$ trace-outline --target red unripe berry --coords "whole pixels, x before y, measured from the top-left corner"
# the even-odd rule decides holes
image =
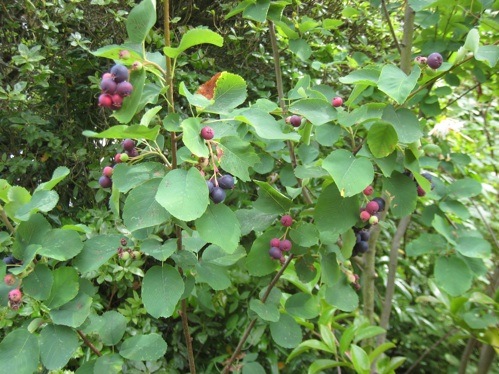
[[[292,115],[289,120],[289,123],[294,127],[299,127],[301,125],[302,121],[302,117],[297,115]]]
[[[278,238],[273,238],[272,240],[271,238],[270,245],[272,247],[279,247],[280,241]]]
[[[419,197],[425,196],[426,194],[425,190],[422,187],[418,185],[417,188],[417,193]]]
[[[14,275],[10,274],[6,274],[4,278],[4,282],[7,286],[11,286],[15,284],[15,279]]]
[[[363,191],[364,195],[368,196],[372,195],[373,191],[374,193],[374,188],[370,185],[366,187]]]
[[[122,146],[125,151],[129,151],[133,150],[135,146],[135,142],[131,139],[126,139],[122,142]]]
[[[112,176],[114,169],[110,166],[105,166],[103,170],[102,175],[110,178]]]
[[[364,210],[360,213],[360,217],[363,222],[365,222],[369,220],[371,216],[368,212]]]
[[[340,97],[334,97],[332,101],[332,105],[335,107],[339,107],[343,105],[343,99]]]
[[[286,240],[282,240],[279,244],[279,249],[282,251],[288,251],[292,248],[292,244],[290,240],[284,239]]]
[[[292,225],[293,221],[292,217],[289,215],[285,215],[281,218],[281,222],[283,226],[288,227]]]
[[[108,94],[101,94],[99,97],[98,101],[98,105],[103,107],[110,108],[111,108],[113,103],[112,101],[112,97]]]
[[[142,69],[143,66],[141,62],[139,61],[135,61],[132,65],[132,67],[131,67],[133,71],[137,71]]]
[[[9,300],[15,303],[16,303],[20,302],[22,298],[22,294],[20,290],[18,289],[14,289],[10,291],[8,295]]]
[[[115,155],[114,158],[115,163],[119,163],[123,162],[121,160],[121,155],[123,154],[119,153]]]
[[[427,63],[427,58],[423,56],[418,56],[416,57],[415,58],[415,62],[418,64],[422,65],[426,65]]]
[[[111,96],[112,100],[112,107],[113,109],[117,109],[121,107],[122,106],[123,98],[121,95],[118,94],[114,94]]]
[[[206,126],[202,128],[200,133],[202,138],[206,140],[212,140],[215,134],[213,128],[209,127],[210,126]]]
[[[107,79],[113,79],[113,75],[111,73],[107,72],[102,75],[102,80]]]
[[[379,210],[379,206],[377,202],[375,201],[371,201],[366,205],[366,209],[365,209],[368,213],[372,215],[373,214],[377,213]]]

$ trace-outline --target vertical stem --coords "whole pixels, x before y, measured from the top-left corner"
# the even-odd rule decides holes
[[[458,374],[466,374],[467,370],[467,366],[474,349],[478,342],[474,337],[470,337],[461,357],[460,364],[458,372]]]
[[[401,57],[400,66],[403,71],[407,74],[409,74],[411,69],[412,51],[412,44],[414,28],[414,22],[415,12],[406,1],[406,3],[404,18],[403,37],[401,46]]]
[[[183,299],[181,302],[181,310],[180,312],[187,352],[190,373],[195,374],[196,370],[194,358],[194,354],[192,344],[192,340],[189,329],[187,309],[187,300]],[[173,78],[172,62],[170,57],[166,56],[166,80],[168,87],[167,95],[168,101],[168,113],[175,113],[174,103]],[[170,33],[170,5],[169,0],[164,0],[164,30],[165,46],[171,46]],[[172,170],[178,168],[177,155],[177,138],[175,132],[171,132],[171,155],[172,159],[171,166]],[[182,250],[182,231],[180,226],[176,225],[175,228],[177,249],[178,251]],[[184,274],[180,267],[179,269],[180,274]]]

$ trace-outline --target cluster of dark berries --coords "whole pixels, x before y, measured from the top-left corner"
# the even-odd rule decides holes
[[[125,247],[127,246],[127,240],[123,237],[120,242],[121,246],[120,245],[117,249],[118,257],[123,260],[125,261],[129,259],[130,258],[139,260],[140,258],[141,260],[141,252],[133,249],[129,247]]]
[[[101,93],[98,99],[98,105],[115,110],[119,109],[122,105],[124,97],[129,96],[133,89],[132,84],[128,81],[129,77],[129,72],[127,67],[121,64],[117,64],[112,67],[110,71],[103,74],[100,84]]]
[[[210,199],[216,204],[220,203],[224,201],[226,197],[226,190],[230,190],[234,188],[235,184],[235,180],[233,176],[229,174],[225,174],[218,178],[214,177],[206,182],[209,192]]]
[[[131,139],[126,139],[122,142],[122,146],[124,151],[123,153],[117,153],[114,157],[114,162],[117,163],[127,162],[130,157],[137,157],[139,154],[137,149],[135,146],[135,141]],[[99,179],[99,185],[104,188],[110,188],[112,185],[112,175],[114,170],[112,166],[107,166],[103,168],[102,175]]]
[[[432,69],[437,69],[441,66],[443,62],[443,58],[442,57],[439,53],[435,52],[426,57],[422,56],[418,56],[415,58],[415,62],[421,65],[426,65]]]
[[[417,194],[420,198],[426,195],[426,191],[421,187],[410,171],[407,171],[403,173],[415,181],[414,182],[416,185],[417,190]],[[435,187],[435,186],[432,175],[426,172],[420,174],[422,176],[428,180],[431,184],[431,189],[432,191]]]
[[[300,127],[303,121],[302,117],[298,115],[293,115],[286,117],[285,122],[296,128]],[[332,106],[337,108],[343,105],[343,99],[340,97],[334,97],[331,102]]]
[[[5,257],[2,259],[3,261],[6,265],[16,265],[22,263],[22,261],[17,259],[12,255],[8,255],[10,256]]]
[[[352,252],[352,256],[358,256],[363,254],[367,252],[369,247],[368,241],[369,241],[370,236],[370,232],[368,229],[364,228],[359,228],[353,227],[356,237],[356,243],[354,247]]]
[[[361,208],[360,217],[363,222],[367,222],[371,225],[376,225],[379,221],[379,213],[383,211],[385,208],[386,203],[384,199],[379,197],[376,197],[367,203],[366,206]]]
[[[281,264],[285,263],[284,252],[290,251],[292,247],[292,242],[286,238],[286,233],[282,239],[274,238],[270,240],[270,245],[269,254],[272,259],[280,260]],[[289,215],[285,215],[281,217],[281,223],[284,227],[288,228],[292,225],[293,221],[292,217]]]

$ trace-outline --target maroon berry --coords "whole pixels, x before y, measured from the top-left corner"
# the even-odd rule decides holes
[[[288,227],[292,225],[293,221],[292,217],[289,215],[285,215],[281,218],[281,222],[283,226]]]
[[[112,95],[116,90],[117,89],[117,85],[116,82],[111,79],[103,79],[100,84],[100,87],[103,93],[107,93]]]
[[[114,170],[111,166],[105,166],[103,170],[102,175],[107,177],[110,178],[111,178],[112,175]]]
[[[120,243],[122,246],[126,246],[127,244],[127,240],[126,238],[122,238],[120,241]]]
[[[139,156],[139,153],[137,149],[135,148],[134,148],[130,151],[126,151],[126,154],[130,157],[135,157]]]
[[[289,123],[294,127],[299,127],[301,125],[302,121],[302,117],[297,115],[292,115],[289,120]]]
[[[334,97],[332,101],[332,105],[335,107],[339,107],[343,105],[343,99],[340,97]]]
[[[122,154],[119,153],[115,155],[114,158],[115,163],[120,163],[122,162],[121,157]]]
[[[366,209],[365,209],[368,213],[372,215],[373,214],[377,213],[379,210],[379,206],[377,202],[375,201],[371,201],[366,205]]]
[[[365,210],[360,213],[360,217],[363,222],[365,222],[369,220],[371,216],[370,213],[369,213]]]
[[[417,189],[417,193],[419,197],[422,197],[426,195],[426,193],[424,189],[420,186],[418,184]]]
[[[279,245],[279,249],[282,251],[288,251],[292,248],[292,244],[290,240],[285,239],[285,240],[280,241]]]
[[[16,303],[20,302],[22,298],[22,294],[20,290],[18,289],[14,289],[10,291],[8,295],[9,300],[15,303]]]
[[[135,142],[131,139],[126,139],[122,142],[122,146],[125,151],[131,151],[135,146]]]
[[[110,73],[111,73],[113,77],[115,82],[118,83],[128,80],[129,76],[129,74],[128,70],[125,66],[120,64],[116,64],[111,68]]]
[[[272,247],[279,247],[280,241],[278,238],[273,238],[272,240],[271,238],[270,245]]]
[[[269,254],[271,258],[276,259],[281,259],[282,255],[282,251],[277,247],[271,247],[269,251]]]
[[[364,195],[368,196],[372,195],[372,194],[374,190],[375,189],[371,186],[367,186],[363,191]]]
[[[103,107],[110,108],[112,107],[112,103],[113,104],[111,95],[107,94],[101,94],[99,97],[98,101],[98,105]]]
[[[438,69],[442,64],[443,60],[442,56],[438,53],[435,52],[435,53],[430,54],[427,59],[427,64],[430,68],[434,69]]]
[[[380,197],[377,197],[371,200],[377,202],[378,206],[379,206],[378,211],[381,212],[385,209],[385,207],[386,203],[384,199]]]
[[[123,98],[123,97],[118,94],[114,94],[111,96],[112,100],[112,108],[114,109],[118,109],[122,106]]]
[[[6,274],[4,278],[4,282],[7,286],[11,286],[15,284],[15,279],[14,275],[10,274]]]
[[[211,127],[207,126],[206,126],[202,128],[200,133],[202,138],[206,140],[212,140],[215,134],[214,131]]]
[[[112,182],[111,178],[108,177],[104,175],[99,178],[99,185],[103,188],[109,188],[112,186]]]
[[[133,90],[133,88],[132,84],[127,81],[123,81],[123,82],[118,83],[116,87],[116,93],[123,97],[130,96]]]
[[[423,56],[418,56],[416,57],[415,58],[415,62],[418,64],[422,65],[426,65],[427,63],[427,58]]]

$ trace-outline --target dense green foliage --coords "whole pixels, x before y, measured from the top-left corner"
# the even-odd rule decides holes
[[[340,1],[253,0],[218,2],[198,0],[168,7],[153,0],[138,3],[109,1],[3,3],[0,18],[0,218],[0,275],[5,280],[0,286],[0,367],[7,372],[150,373],[218,372],[269,373],[370,372],[494,372],[493,360],[499,348],[497,237],[497,123],[497,4],[492,1]],[[133,91],[115,111],[97,105],[102,75],[117,63],[128,67]],[[373,225],[363,222],[358,214],[373,197],[382,197],[387,205]],[[235,177],[235,188],[225,187],[223,203],[210,192],[207,179],[216,184],[225,173]],[[291,240],[292,249],[283,247],[281,261],[269,257],[271,239]],[[131,138],[137,153],[122,163],[114,157],[124,152],[122,141]],[[416,59],[440,52],[444,62],[435,70]],[[105,167],[112,166],[112,187],[101,188],[98,181]],[[302,125],[290,126],[289,115],[301,116]],[[358,241],[367,241],[365,254],[358,253]],[[215,131],[213,136],[200,135],[206,125]],[[334,97],[343,97],[343,105],[331,105]],[[292,216],[292,223],[281,224],[282,216]],[[362,193],[371,184],[373,195]]]

